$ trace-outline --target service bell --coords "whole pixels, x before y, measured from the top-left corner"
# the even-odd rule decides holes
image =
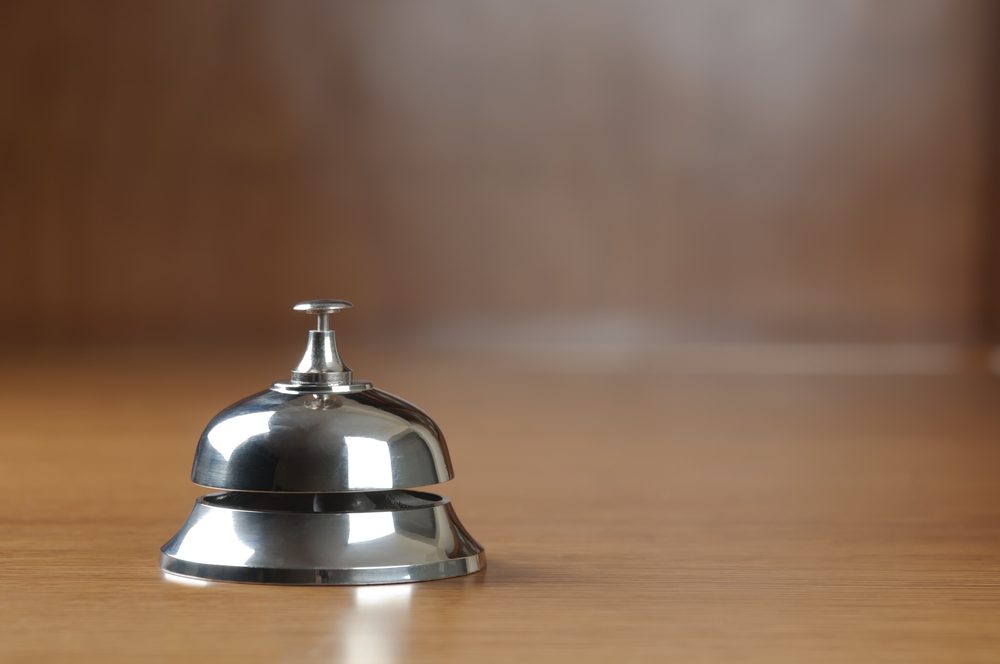
[[[447,497],[411,489],[448,481],[454,476],[445,440],[436,423],[419,408],[364,381],[356,381],[338,353],[329,315],[352,306],[347,300],[316,300],[299,303],[293,309],[317,315],[317,329],[310,331],[305,354],[287,382],[279,382],[228,407],[210,421],[198,441],[191,477],[196,484],[224,491],[199,497],[186,523],[161,549],[161,568],[168,573],[210,580],[289,584],[372,584],[423,581],[470,574],[486,567],[484,549],[465,531]]]

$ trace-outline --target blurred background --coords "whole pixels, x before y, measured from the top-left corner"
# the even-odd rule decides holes
[[[693,350],[712,361],[741,361],[739,349],[793,349],[780,357],[836,366],[885,362],[932,370],[988,364],[987,350],[1000,336],[1000,6],[987,0],[810,0],[302,2],[45,1],[7,1],[0,5],[0,272],[2,353],[12,355],[34,345],[70,353],[137,344],[281,343],[299,349],[307,324],[289,310],[296,300],[320,297],[351,298],[358,308],[334,321],[353,340],[475,351],[606,354],[612,365],[625,354]]]

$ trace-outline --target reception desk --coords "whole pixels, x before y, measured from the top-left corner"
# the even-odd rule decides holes
[[[177,529],[201,492],[188,479],[194,443],[208,418],[228,403],[281,377],[288,359],[258,352],[138,349],[59,358],[21,357],[4,363],[0,400],[4,478],[0,524],[0,659],[6,662],[78,661],[347,662],[733,662],[996,661],[1000,654],[1000,381],[984,374],[842,375],[660,371],[635,363],[613,369],[534,368],[528,363],[475,360],[444,354],[414,358],[362,352],[348,358],[358,375],[415,400],[443,426],[459,476],[438,489],[452,498],[462,521],[487,550],[488,568],[479,574],[437,582],[368,587],[280,587],[204,582],[161,574],[158,548]]]

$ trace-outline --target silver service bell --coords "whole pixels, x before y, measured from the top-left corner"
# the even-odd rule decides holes
[[[165,572],[208,580],[287,584],[371,584],[424,581],[475,573],[486,566],[484,550],[461,525],[448,498],[411,488],[447,482],[454,476],[444,437],[435,422],[417,407],[364,381],[356,381],[338,354],[329,315],[353,305],[342,300],[316,300],[299,303],[293,309],[318,315],[318,328],[310,331],[305,354],[287,382],[279,382],[228,407],[211,420],[199,439],[191,477],[196,484],[225,491],[199,497],[186,523],[161,549],[161,567]]]

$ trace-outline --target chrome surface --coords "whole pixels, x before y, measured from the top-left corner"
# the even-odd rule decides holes
[[[473,573],[485,567],[485,552],[463,527],[446,497],[408,490],[348,494],[298,494],[292,495],[233,493],[213,494],[198,499],[185,525],[161,548],[161,567],[166,572],[210,580],[289,584],[370,584],[426,581]]]
[[[320,329],[323,329],[323,315],[333,313],[353,307],[353,303],[347,300],[331,299],[317,299],[299,302],[293,306],[293,310],[315,314],[320,316]]]
[[[296,304],[292,310],[315,314],[317,318],[317,329],[310,331],[305,352],[299,363],[292,372],[291,385],[296,386],[311,386],[350,385],[352,381],[352,372],[344,363],[337,350],[334,331],[330,328],[329,317],[332,313],[353,307],[352,303],[344,300],[311,300]]]
[[[383,391],[374,388],[355,393],[337,394],[287,394],[268,389],[230,406],[210,421],[198,442],[191,479],[201,486],[226,490],[282,492],[330,492],[409,488],[443,483],[454,476],[444,437],[437,425],[419,408]]]
[[[280,382],[273,383],[270,389],[277,392],[287,394],[343,394],[361,392],[372,388],[372,383],[368,381],[353,381],[352,383],[344,385],[333,384],[321,385],[311,385],[289,382]]]
[[[454,476],[445,440],[438,426],[419,408],[368,383],[355,381],[337,350],[328,315],[353,306],[344,300],[311,300],[293,307],[318,316],[317,329],[310,331],[306,351],[289,382],[279,382],[226,408],[210,421],[198,441],[191,477],[199,485],[229,491],[199,498],[183,528],[161,548],[161,567],[166,573],[199,579],[287,584],[374,584],[429,580],[474,573],[486,565],[483,549],[460,524],[447,498],[403,489],[443,483]]]

